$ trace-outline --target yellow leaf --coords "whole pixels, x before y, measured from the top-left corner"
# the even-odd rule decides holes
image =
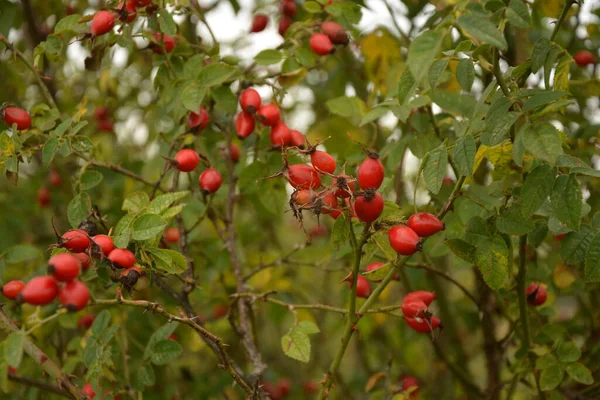
[[[512,160],[512,144],[509,140],[502,143],[491,147],[483,145],[480,146],[476,154],[474,166],[474,172],[479,166],[485,157],[492,165],[493,163],[495,169],[501,171],[510,171],[510,164]]]
[[[396,85],[400,77],[403,67],[403,61],[402,54],[400,50],[401,46],[400,42],[386,30],[380,28],[363,38],[360,43],[360,46],[365,59],[365,64],[366,74],[369,80],[375,84],[375,90],[385,96],[391,88]]]
[[[386,375],[385,373],[381,372],[377,372],[370,376],[366,384],[365,389],[367,392],[371,391],[380,380],[385,379]]]

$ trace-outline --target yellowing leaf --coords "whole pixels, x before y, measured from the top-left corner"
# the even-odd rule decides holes
[[[480,146],[476,154],[473,171],[477,170],[484,158],[487,158],[494,166],[496,170],[508,172],[510,171],[510,164],[512,160],[512,143],[508,141],[491,147],[483,145]]]
[[[370,391],[374,388],[377,383],[386,377],[386,374],[382,372],[377,372],[370,376],[365,387],[365,391],[369,392]]]
[[[370,81],[374,83],[375,90],[379,90],[384,97],[387,93],[399,80],[403,65],[402,55],[400,51],[400,43],[386,30],[382,29],[378,29],[361,40],[360,44],[365,60],[365,67],[367,76]]]
[[[576,277],[569,267],[562,263],[558,263],[553,272],[554,283],[558,288],[563,289],[569,287],[576,279]]]
[[[446,91],[455,93],[461,91],[461,87],[456,77],[456,71],[458,63],[458,60],[450,60],[448,64],[448,69],[451,73],[449,80],[439,85],[438,88],[442,89]]]

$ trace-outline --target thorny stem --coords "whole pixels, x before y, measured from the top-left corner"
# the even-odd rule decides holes
[[[72,398],[70,394],[57,386],[46,383],[42,381],[33,380],[25,377],[21,377],[9,372],[8,377],[11,381],[23,384],[27,386],[37,387],[37,388],[41,389],[45,392],[51,392],[60,396],[67,398]]]
[[[139,175],[138,175],[131,171],[116,164],[106,163],[90,159],[86,156],[80,153],[76,153],[76,155],[83,159],[93,166],[110,170],[131,178],[143,183],[148,186],[153,187],[155,183],[153,183]]]

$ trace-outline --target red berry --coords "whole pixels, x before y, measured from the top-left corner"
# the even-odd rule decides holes
[[[565,235],[565,233],[562,233],[555,236],[555,238],[556,240],[561,241],[564,239]]]
[[[98,11],[94,16],[91,23],[90,30],[93,36],[99,36],[107,33],[111,31],[115,24],[115,19],[113,13],[109,11]]]
[[[303,189],[297,191],[293,193],[292,197],[296,204],[300,206],[307,204],[311,201],[313,196],[312,195],[311,191],[307,189]]]
[[[116,267],[121,268],[128,268],[132,267],[135,263],[136,259],[135,254],[127,249],[116,248],[112,250],[108,256],[108,258]]]
[[[17,298],[18,301],[23,301],[29,304],[36,305],[46,305],[52,302],[56,298],[59,289],[56,280],[50,276],[38,276],[28,281]]]
[[[237,163],[239,161],[240,155],[240,150],[238,146],[234,143],[231,143],[230,146],[230,156],[231,160],[233,163]]]
[[[173,333],[168,336],[168,340],[175,341],[179,340],[178,339],[176,335],[174,334],[176,333]]]
[[[212,314],[213,318],[217,319],[226,316],[228,312],[228,307],[223,304],[219,304],[213,307]]]
[[[1,289],[2,294],[8,299],[14,300],[21,292],[25,286],[25,283],[19,280],[13,280],[6,283]]]
[[[336,167],[336,161],[334,157],[327,153],[323,151],[317,150],[311,153],[311,162],[313,166],[317,171],[324,172],[331,174],[335,173]]]
[[[424,302],[419,300],[408,302],[403,302],[401,309],[404,316],[409,317],[421,317],[421,318],[425,317],[424,311],[427,311],[427,306]]]
[[[327,35],[320,33],[316,33],[311,36],[309,44],[312,51],[318,55],[327,55],[333,53],[335,49],[331,41]]]
[[[370,272],[380,268],[385,264],[382,262],[375,262],[370,264],[369,264],[366,269],[366,272]],[[395,280],[399,280],[399,275],[397,274],[395,274],[393,278]],[[384,279],[382,279],[374,281],[378,283],[382,281]]]
[[[306,138],[305,137],[302,133],[297,130],[291,130],[290,133],[291,135],[290,146],[294,146],[299,148],[304,150]]]
[[[264,125],[268,126],[272,126],[276,125],[279,121],[281,116],[279,108],[273,104],[267,104],[260,107],[257,112],[257,116],[259,121]]]
[[[152,2],[152,0],[133,0],[136,7],[144,7],[150,5]]]
[[[280,12],[284,15],[290,17],[294,17],[297,12],[297,7],[296,3],[292,0],[283,0],[280,4]]]
[[[278,383],[277,382],[277,386],[282,396],[283,397],[287,396],[291,390],[291,381],[288,379],[280,379]]]
[[[166,229],[165,234],[165,239],[167,243],[178,243],[180,238],[180,232],[178,228],[172,227],[170,227]]]
[[[96,394],[93,389],[91,384],[89,383],[87,383],[83,386],[82,391],[83,393],[87,395],[90,399],[94,399],[94,398]],[[139,1],[141,0],[137,0]]]
[[[135,266],[128,268],[123,270],[121,274],[123,276],[128,276],[133,277],[137,282],[137,278],[142,275],[142,273],[141,269]]]
[[[345,45],[348,44],[349,40],[348,36],[346,32],[342,26],[335,22],[331,21],[321,23],[321,29],[324,34],[328,36],[332,43]]]
[[[50,258],[49,263],[48,272],[52,274],[57,281],[64,282],[69,282],[76,278],[79,275],[81,268],[79,259],[72,254],[68,253],[59,253]]]
[[[408,303],[416,301],[421,301],[427,305],[428,307],[436,298],[436,297],[435,293],[426,291],[415,291],[406,295],[403,300],[403,303]]]
[[[319,175],[315,169],[309,165],[305,164],[297,164],[289,166],[287,173],[287,177],[290,185],[296,189],[315,189],[321,186],[321,181]]]
[[[305,393],[309,394],[313,394],[318,392],[319,389],[317,384],[313,381],[307,381],[304,386],[304,389]]]
[[[255,89],[250,88],[246,89],[240,94],[239,101],[241,107],[244,112],[252,114],[256,112],[260,108],[261,104],[261,98],[258,92]]]
[[[282,16],[279,22],[278,27],[278,31],[281,36],[285,36],[286,32],[293,22],[293,21],[290,17],[286,16]]]
[[[359,186],[363,189],[374,188],[376,189],[380,187],[383,181],[384,177],[384,168],[381,162],[375,154],[373,157],[370,156],[362,162],[358,169],[358,177],[357,175]]]
[[[372,191],[368,192],[364,195],[360,195],[356,197],[354,204],[354,210],[358,219],[364,222],[368,223],[376,220],[381,214],[383,210],[384,206],[384,201],[382,196],[378,192]]]
[[[137,12],[135,4],[132,0],[127,1],[123,1],[116,7],[119,12],[119,19],[128,23],[130,23],[134,21],[137,15]]]
[[[157,43],[151,46],[152,50],[155,54],[163,54],[162,44],[160,43],[164,41],[164,47],[166,52],[169,53],[176,47],[176,42],[174,38],[168,35],[154,32],[154,36]]]
[[[62,183],[62,179],[61,176],[56,170],[52,169],[53,170],[50,170],[48,178],[49,178],[49,181],[52,186],[57,187]]]
[[[249,136],[254,130],[255,126],[255,122],[254,117],[250,114],[243,111],[237,115],[236,120],[236,131],[239,138],[243,139]]]
[[[38,191],[37,198],[37,202],[40,207],[44,207],[48,205],[50,203],[51,199],[51,193],[49,189],[45,187],[41,187]]]
[[[328,193],[324,195],[324,196],[320,198],[321,204],[321,206],[319,212],[323,214],[329,214],[335,211],[339,208],[338,205],[336,196],[332,193]]]
[[[108,256],[113,250],[115,246],[113,241],[109,236],[101,234],[93,237],[92,239],[95,243],[97,245],[100,247],[104,256]]]
[[[417,318],[409,317],[402,317],[412,329],[420,333],[427,333],[431,332],[437,328],[441,325],[441,321],[436,316],[432,316],[430,320],[423,318],[415,317]]]
[[[408,221],[408,226],[414,231],[421,237],[429,237],[442,230],[444,230],[445,226],[443,222],[439,220],[436,216],[429,213],[423,212],[419,212],[411,216]]]
[[[443,180],[443,184],[446,185],[453,185],[454,183],[453,179],[449,177],[444,177]]]
[[[411,255],[421,250],[421,244],[418,236],[411,228],[401,225],[392,228],[389,232],[388,236],[391,247],[398,253],[402,255]]]
[[[184,172],[188,172],[192,171],[196,168],[199,163],[200,159],[198,153],[191,149],[183,149],[176,154],[174,158],[176,164],[176,168],[180,171]]]
[[[313,237],[321,237],[325,236],[327,232],[326,228],[322,225],[315,225],[317,226],[313,226],[310,230],[310,235]]]
[[[252,33],[257,33],[263,31],[266,27],[269,21],[268,16],[267,16],[263,14],[256,14],[253,19],[250,31]]]
[[[585,50],[581,50],[576,53],[573,58],[578,66],[583,67],[590,65],[595,63],[595,58],[593,54],[589,51]]]
[[[415,399],[418,397],[419,391],[419,384],[418,380],[414,377],[409,375],[406,375],[401,378],[403,392],[407,393],[408,394],[409,392],[409,398],[411,399]]]
[[[332,185],[337,188],[335,195],[339,198],[349,198],[355,190],[355,183],[352,177],[344,174],[340,174],[340,175],[333,179]]]
[[[8,107],[4,109],[4,120],[7,125],[11,126],[16,123],[17,130],[24,130],[30,128],[31,124],[31,118],[27,111],[23,109],[16,107]]]
[[[263,390],[268,394],[268,398],[271,400],[281,400],[283,397],[278,387],[275,385],[269,382],[265,382],[262,386]]]
[[[107,107],[101,106],[99,106],[94,109],[93,115],[96,120],[96,121],[100,121],[105,120],[109,118],[109,111]]]
[[[61,238],[61,245],[70,251],[74,253],[78,253],[87,250],[90,246],[90,242],[88,234],[84,230],[78,229],[73,229],[75,230],[70,230],[64,233]]]
[[[199,185],[201,189],[205,192],[210,194],[216,192],[220,187],[222,183],[222,176],[217,170],[213,168],[209,168],[202,173],[199,178]]]
[[[363,276],[362,275],[358,275],[357,279],[356,288],[356,296],[362,298],[367,298],[370,294],[371,293],[371,289],[369,281]]]
[[[207,110],[201,106],[198,113],[190,112],[188,118],[188,126],[191,128],[196,128],[201,131],[205,129],[208,125],[210,121],[210,117]]]
[[[89,329],[92,325],[94,321],[95,317],[91,314],[87,314],[79,319],[77,323],[78,327],[85,330]]]
[[[97,122],[97,127],[99,131],[106,132],[113,132],[113,124],[111,120],[102,120]]]
[[[290,130],[287,125],[283,121],[279,121],[271,128],[270,137],[271,144],[275,147],[285,147],[289,145],[291,141],[291,135]]]
[[[546,284],[532,283],[526,289],[527,300],[530,305],[534,306],[538,306],[542,305],[547,301],[547,295]]]
[[[81,281],[74,280],[74,281],[67,283],[61,290],[60,288],[59,297],[60,303],[70,312],[78,311],[84,308],[88,304],[90,297],[90,293],[88,287]]]

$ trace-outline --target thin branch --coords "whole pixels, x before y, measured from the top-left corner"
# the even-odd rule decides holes
[[[57,395],[67,398],[71,399],[72,397],[69,393],[61,389],[60,387],[46,383],[42,381],[35,380],[24,377],[21,377],[9,372],[8,377],[11,381],[15,382],[29,386],[36,387],[43,390],[45,392],[51,392]]]
[[[80,153],[76,153],[76,155],[83,159],[93,166],[110,170],[131,178],[151,187],[155,184],[139,175],[125,168],[115,164],[102,162],[90,159],[86,156]]]
[[[396,19],[394,11],[388,1],[389,0],[384,0],[384,3],[392,19],[393,24],[397,30],[404,40],[409,44],[411,40],[409,36],[405,33],[402,30]]]
[[[501,71],[499,61],[499,53],[498,49],[494,48],[493,51],[493,73],[502,91],[506,97],[510,97],[510,92],[507,86]]]
[[[571,6],[577,1],[573,0],[567,0],[560,16],[558,21],[557,21],[553,31],[550,38],[550,41],[554,41],[559,31],[561,26],[565,19]]]

